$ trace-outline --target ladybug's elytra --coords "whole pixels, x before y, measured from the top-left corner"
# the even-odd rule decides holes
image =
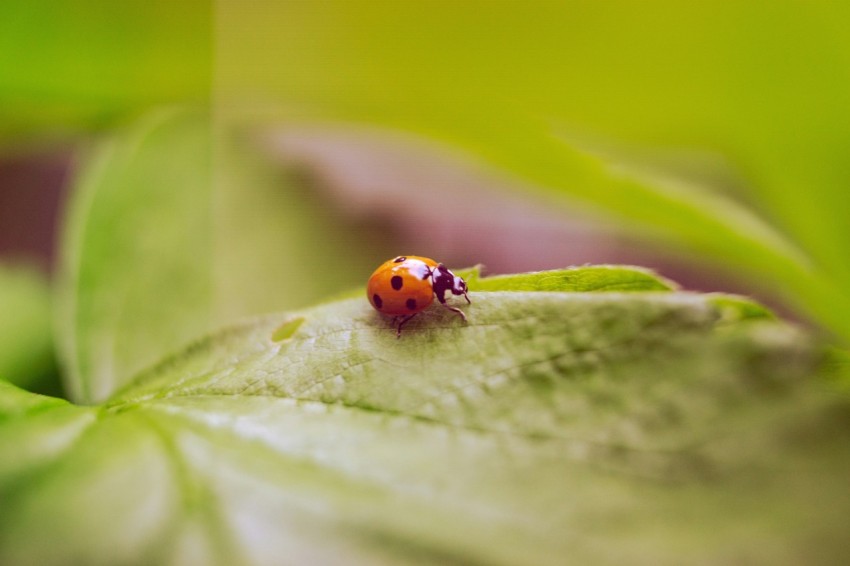
[[[454,295],[463,295],[470,304],[466,282],[460,277],[455,275],[444,265],[429,258],[417,256],[399,256],[380,265],[370,277],[367,287],[367,296],[373,307],[381,313],[401,318],[397,328],[397,337],[400,337],[402,327],[417,314],[429,306],[435,296],[444,307],[458,314],[466,322],[466,316],[460,309],[446,304],[446,293],[450,292]]]

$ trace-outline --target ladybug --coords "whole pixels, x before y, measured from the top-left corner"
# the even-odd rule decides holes
[[[435,295],[440,303],[446,308],[458,314],[466,322],[466,316],[460,309],[446,304],[446,293],[450,291],[454,295],[463,295],[470,304],[466,282],[460,277],[455,275],[444,265],[429,258],[417,256],[399,256],[384,263],[373,272],[367,284],[367,296],[372,306],[381,313],[394,316],[393,323],[400,318],[397,329],[397,337],[399,337],[403,326],[432,303]]]

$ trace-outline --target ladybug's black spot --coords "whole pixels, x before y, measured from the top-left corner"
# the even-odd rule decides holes
[[[403,285],[403,278],[400,276],[396,275],[392,277],[390,282],[393,289],[397,291],[401,289]]]
[[[412,311],[416,309],[417,308],[417,304],[415,299],[411,298],[406,301],[406,305],[408,309]]]
[[[373,304],[379,309],[381,309],[383,305],[383,302],[381,298],[378,294],[373,294]]]
[[[394,263],[400,263],[406,260],[407,258],[404,256],[400,256],[394,259]]]

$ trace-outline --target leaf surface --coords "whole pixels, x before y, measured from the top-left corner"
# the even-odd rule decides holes
[[[25,414],[9,415],[0,425],[8,438],[34,430],[29,443],[42,457],[0,474],[0,496],[8,502],[1,518],[0,562],[35,558],[40,563],[125,563],[138,561],[264,564],[286,559],[296,562],[399,563],[563,563],[564,557],[595,564],[741,560],[752,563],[828,563],[842,552],[850,500],[841,495],[848,460],[847,405],[807,379],[815,359],[806,337],[739,298],[674,292],[589,293],[509,291],[472,292],[467,324],[436,306],[412,320],[398,340],[390,321],[372,310],[363,298],[343,300],[300,311],[246,320],[200,340],[142,374],[99,410],[57,405],[40,410],[38,423]],[[70,419],[77,430],[54,451],[37,449],[51,434],[68,427],[60,419]],[[83,512],[92,518],[84,523],[67,520]],[[7,389],[3,397],[27,395]]]

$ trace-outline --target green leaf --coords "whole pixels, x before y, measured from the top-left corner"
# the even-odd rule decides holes
[[[18,485],[25,485],[34,479],[39,470],[61,457],[71,448],[78,437],[95,419],[95,410],[72,406],[67,401],[30,393],[4,381],[0,381],[0,474],[3,478],[3,486],[0,490],[4,496]]]
[[[71,398],[86,403],[103,400],[135,374],[198,335],[242,316],[304,306],[366,277],[358,268],[370,251],[367,245],[351,250],[347,228],[322,211],[322,206],[298,186],[294,176],[263,161],[247,136],[220,123],[213,127],[205,113],[173,108],[151,113],[127,130],[99,145],[85,161],[75,181],[62,243],[57,330]]]
[[[471,293],[472,305],[463,305],[469,323],[436,305],[412,320],[398,340],[391,322],[358,298],[246,321],[203,338],[144,373],[96,412],[62,404],[0,420],[0,439],[30,434],[26,450],[39,455],[10,470],[0,468],[0,563],[267,563],[286,558],[296,563],[563,563],[565,555],[579,563],[654,563],[743,561],[750,563],[829,563],[843,554],[850,500],[843,496],[848,458],[847,398],[832,398],[808,378],[816,359],[807,337],[788,325],[755,314],[750,302],[733,297],[672,292],[536,292],[503,290]],[[516,276],[518,287],[549,288],[552,274]],[[0,406],[20,407],[23,393],[8,388],[0,390]],[[597,276],[622,277],[615,268],[586,268]],[[14,454],[21,446],[0,443],[0,454]],[[52,450],[41,447],[59,436]]]
[[[0,264],[0,340],[0,378],[32,391],[56,393],[58,389],[58,378],[55,365],[50,314],[50,295],[46,277],[34,268],[23,265]]]
[[[165,110],[146,119],[133,130],[101,146],[85,164],[74,183],[62,245],[57,330],[71,398],[88,403],[105,398],[119,384],[193,336],[203,333],[210,325],[208,307],[214,294],[209,272],[213,250],[211,223],[211,140],[209,128],[200,115],[186,116]]]
[[[0,420],[4,420],[25,415],[30,412],[35,412],[58,405],[67,405],[68,403],[63,400],[31,393],[19,388],[15,385],[4,380],[0,380],[0,415]]]
[[[569,268],[531,273],[495,276],[479,279],[476,274],[468,280],[470,289],[476,291],[498,291],[502,290],[525,291],[561,291],[584,292],[607,291],[669,291],[677,288],[675,283],[660,277],[649,270],[637,267],[611,266],[601,265]]]

